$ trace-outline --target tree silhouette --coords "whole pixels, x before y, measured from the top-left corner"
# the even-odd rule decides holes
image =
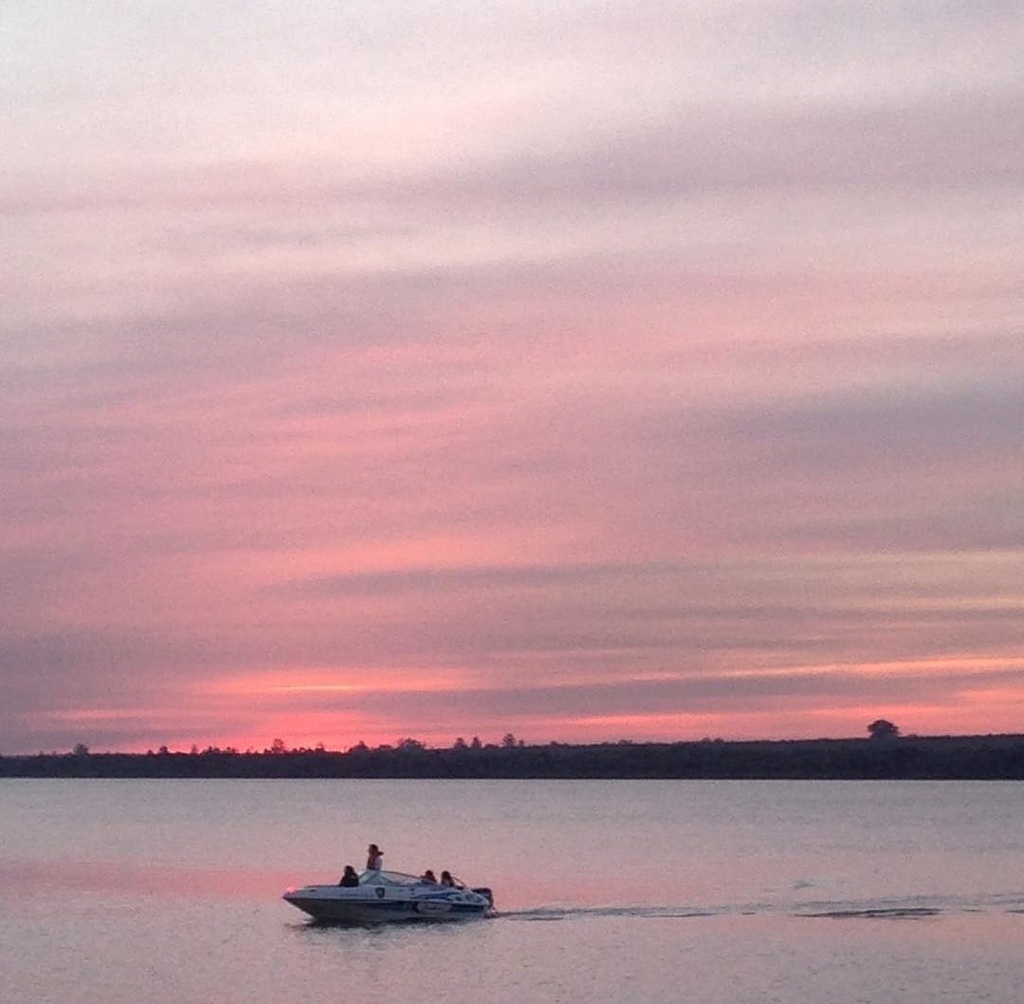
[[[893,723],[884,719],[878,719],[867,726],[867,730],[871,739],[876,740],[893,739],[899,735],[899,728]]]

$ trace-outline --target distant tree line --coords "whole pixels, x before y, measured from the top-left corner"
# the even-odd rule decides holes
[[[899,736],[897,727],[869,726],[869,738],[739,742],[716,740],[678,742],[527,745],[508,733],[498,745],[459,739],[451,748],[432,748],[412,738],[372,749],[361,742],[344,752],[322,747],[291,749],[280,739],[260,752],[210,747],[175,753],[165,747],[144,754],[92,753],[81,743],[72,752],[0,757],[0,777],[221,778],[554,778],[747,779],[1024,779],[1024,735],[937,737]]]

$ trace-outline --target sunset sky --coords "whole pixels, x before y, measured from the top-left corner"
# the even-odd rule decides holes
[[[528,742],[858,736],[880,715],[917,734],[1024,731],[1024,9],[1018,0],[721,0],[517,0],[134,0],[7,0],[0,8],[0,590],[0,753],[225,746],[381,744],[411,736],[433,746],[512,733]]]

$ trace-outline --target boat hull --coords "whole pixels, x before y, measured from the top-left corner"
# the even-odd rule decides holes
[[[433,921],[454,921],[483,917],[490,911],[491,905],[488,897],[469,890],[441,890],[419,894],[403,895],[391,890],[383,890],[363,887],[350,889],[334,886],[309,886],[285,892],[283,899],[319,923],[364,925],[398,922]]]

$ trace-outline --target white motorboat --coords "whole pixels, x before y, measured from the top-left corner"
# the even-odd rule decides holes
[[[489,888],[470,888],[455,878],[451,886],[427,881],[420,877],[386,870],[366,870],[358,875],[358,885],[311,885],[286,890],[282,898],[319,922],[362,924],[423,920],[454,920],[485,916],[493,909],[493,897]]]

